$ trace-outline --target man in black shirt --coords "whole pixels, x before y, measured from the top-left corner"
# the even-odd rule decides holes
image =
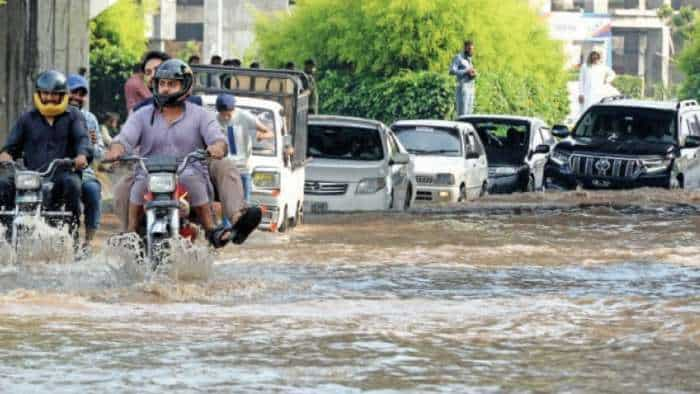
[[[0,151],[0,162],[7,162],[22,158],[26,169],[36,171],[45,171],[54,159],[73,158],[76,166],[71,169],[57,169],[53,177],[54,187],[48,199],[48,207],[55,209],[63,203],[72,214],[71,229],[76,229],[79,222],[81,201],[81,182],[80,171],[88,166],[88,158],[92,156],[90,141],[85,128],[83,117],[79,110],[68,106],[69,98],[66,77],[60,72],[52,70],[40,74],[36,82],[33,98],[35,108],[21,115],[12,130],[5,144]],[[0,178],[0,205],[9,208],[14,207],[15,187],[13,174],[3,174]]]

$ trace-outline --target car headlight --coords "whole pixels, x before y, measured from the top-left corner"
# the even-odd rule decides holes
[[[280,189],[280,176],[279,172],[265,171],[255,171],[253,174],[253,183],[256,188],[265,189]]]
[[[647,160],[642,160],[643,165],[647,173],[663,172],[667,170],[671,164],[672,160],[668,159],[649,159]]]
[[[166,173],[164,174],[157,174],[149,175],[148,179],[148,183],[149,191],[153,193],[170,193],[174,192],[176,188],[175,175]]]
[[[567,151],[557,150],[555,149],[552,153],[550,157],[553,162],[559,165],[568,164],[569,159],[571,155],[571,152]]]
[[[358,184],[356,191],[357,194],[370,194],[378,192],[386,187],[386,182],[385,178],[381,177],[382,178],[369,178],[361,180]]]
[[[514,167],[496,167],[489,170],[490,174],[503,176],[514,175],[518,172],[518,168]]]
[[[445,173],[440,173],[442,174],[437,174],[435,178],[435,184],[440,185],[454,185],[455,183],[455,178],[453,174]]]
[[[40,188],[41,182],[41,177],[37,174],[30,174],[24,173],[26,174],[17,174],[15,177],[15,185],[16,189],[21,190],[29,190],[36,189]]]

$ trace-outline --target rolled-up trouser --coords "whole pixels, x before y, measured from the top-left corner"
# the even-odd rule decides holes
[[[469,115],[473,113],[475,97],[475,87],[473,83],[458,83],[456,89],[456,102],[457,116]]]
[[[220,201],[223,207],[223,215],[233,223],[237,222],[242,210],[245,206],[241,181],[240,174],[232,161],[228,160],[211,160],[209,164],[209,173],[216,192],[216,200]],[[118,181],[113,190],[115,213],[118,217],[122,225],[121,231],[127,231],[129,198],[134,180],[134,174],[129,174]]]

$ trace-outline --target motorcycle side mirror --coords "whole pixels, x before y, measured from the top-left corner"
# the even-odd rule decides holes
[[[565,125],[554,125],[552,129],[552,134],[557,137],[560,138],[566,138],[570,135],[570,131],[568,127]]]

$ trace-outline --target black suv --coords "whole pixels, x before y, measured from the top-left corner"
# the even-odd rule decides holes
[[[554,126],[553,135],[565,139],[555,145],[545,169],[545,177],[548,188],[573,189],[580,185],[586,188],[631,188],[640,187],[695,188],[700,185],[700,107],[695,100],[675,102],[662,102],[633,100],[621,97],[612,97],[590,107],[580,118],[571,133],[565,126]]]

